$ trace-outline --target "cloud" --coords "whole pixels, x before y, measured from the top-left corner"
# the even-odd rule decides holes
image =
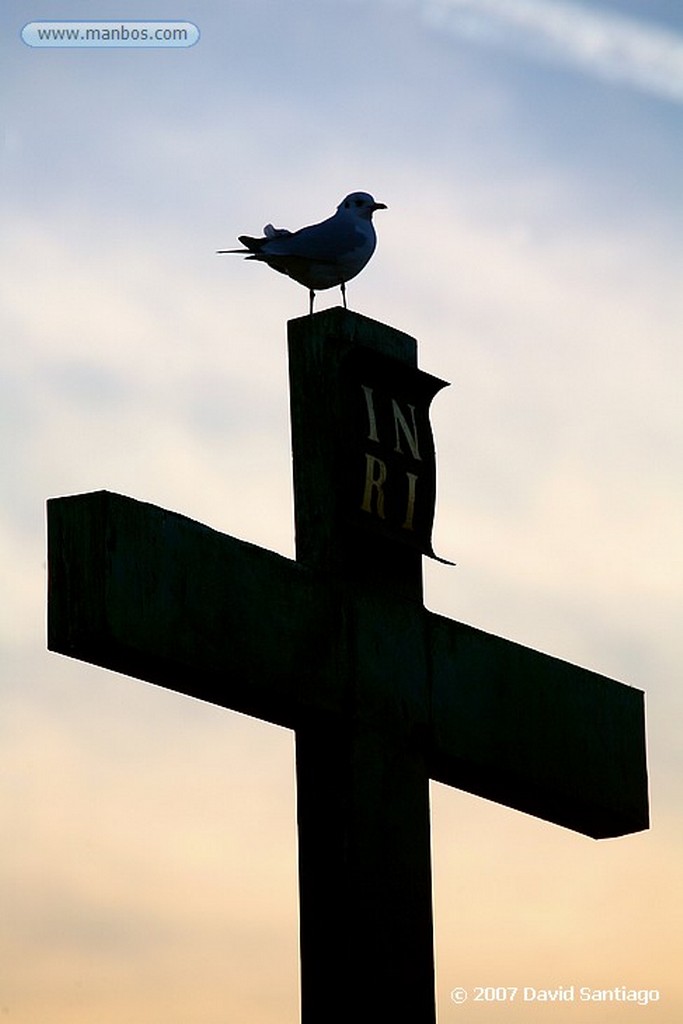
[[[561,63],[604,80],[626,85],[648,94],[678,103],[683,102],[683,34],[621,15],[557,0],[431,0],[422,4],[425,19],[432,25],[482,44],[503,47],[541,60]]]

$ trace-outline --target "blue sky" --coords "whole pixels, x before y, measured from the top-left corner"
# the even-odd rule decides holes
[[[353,189],[368,190],[389,207],[375,215],[380,244],[371,264],[348,288],[350,307],[417,336],[423,368],[454,383],[433,404],[440,477],[435,548],[458,566],[425,565],[427,604],[435,610],[647,689],[654,827],[648,834],[601,844],[458,793],[433,787],[438,993],[441,1024],[459,1016],[447,993],[456,985],[621,985],[662,989],[662,1001],[640,1012],[659,1024],[681,1020],[683,994],[673,952],[680,947],[681,778],[681,432],[683,14],[675,1],[351,0],[147,3],[144,18],[192,20],[202,36],[192,49],[31,49],[18,35],[29,19],[140,18],[140,4],[121,1],[115,7],[89,3],[5,3],[2,14],[3,183],[0,417],[4,437],[0,534],[4,569],[0,645],[6,844],[0,857],[6,982],[0,1005],[22,1023],[134,1019],[212,1024],[246,1014],[256,1024],[296,1020],[296,885],[292,740],[285,732],[47,653],[44,648],[44,499],[104,487],[162,505],[290,556],[293,548],[284,322],[307,311],[306,291],[263,267],[214,254],[269,222],[293,228],[322,219]],[[571,1019],[592,1024],[625,1019],[604,1008],[571,1006]],[[538,1009],[518,1005],[471,1019],[525,1021]],[[330,291],[319,296],[320,309],[340,300]]]

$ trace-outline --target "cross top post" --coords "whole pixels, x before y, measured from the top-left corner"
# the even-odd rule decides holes
[[[624,835],[649,826],[643,692],[431,612],[423,606],[421,556],[436,557],[431,540],[437,473],[428,405],[445,383],[417,369],[417,342],[402,332],[338,307],[288,324],[296,538],[295,562],[208,528],[175,513],[104,491],[48,501],[48,645],[50,649],[291,728],[295,731],[300,904],[301,1012],[303,1024],[378,1024],[398,999],[403,1020],[435,1024],[429,799],[431,778],[596,838]]]

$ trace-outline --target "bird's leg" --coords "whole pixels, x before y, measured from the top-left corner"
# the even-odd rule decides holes
[[[340,286],[341,290],[342,297],[343,303],[343,309],[347,309],[346,295],[346,291],[345,282],[342,282]]]
[[[309,315],[313,316],[313,308],[315,293],[313,289],[309,289]]]

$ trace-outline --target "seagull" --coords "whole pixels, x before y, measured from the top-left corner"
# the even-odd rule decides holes
[[[264,262],[273,269],[288,276],[309,289],[309,312],[312,316],[315,292],[340,285],[344,309],[347,308],[345,284],[362,270],[371,258],[376,246],[376,236],[372,220],[373,213],[379,209],[387,209],[386,205],[375,201],[369,193],[359,191],[351,193],[342,200],[333,216],[317,224],[305,227],[293,232],[268,224],[264,227],[262,239],[241,234],[238,239],[245,248],[229,250],[218,250],[218,254],[235,253],[246,253],[246,259]]]

